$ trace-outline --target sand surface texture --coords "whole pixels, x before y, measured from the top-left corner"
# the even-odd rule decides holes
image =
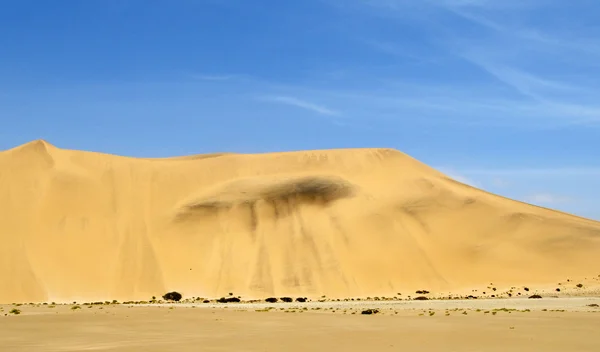
[[[566,299],[523,300],[483,300],[467,302],[480,308],[463,308],[451,306],[457,302],[438,301],[431,307],[423,306],[422,302],[403,302],[380,307],[380,313],[373,315],[364,315],[353,305],[329,307],[312,304],[298,305],[295,309],[275,304],[272,308],[229,305],[225,308],[195,307],[178,305],[149,307],[114,305],[19,306],[21,314],[0,315],[0,340],[2,351],[37,352],[92,351],[362,351],[495,351],[594,352],[600,350],[600,308],[587,306],[592,302],[599,303],[600,299]],[[10,311],[14,306],[0,306],[1,313]],[[504,309],[503,303],[512,307]]]
[[[570,278],[591,278],[600,275],[600,223],[499,197],[460,183],[398,151],[387,149],[331,150],[248,155],[240,154],[219,154],[163,159],[141,159],[60,149],[40,140],[0,153],[0,303],[17,302],[119,300],[146,300],[175,289],[186,296],[215,297],[234,293],[245,298],[275,296],[333,297],[388,296],[423,288],[436,292],[460,290],[492,283],[499,286],[552,285]]]

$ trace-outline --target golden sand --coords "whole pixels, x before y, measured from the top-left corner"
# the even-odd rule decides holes
[[[502,352],[506,351],[587,352],[600,350],[600,310],[594,311],[571,303],[572,299],[548,300],[544,304],[557,306],[547,310],[526,306],[533,300],[525,300],[524,305],[515,310],[487,308],[444,309],[441,302],[434,307],[414,310],[409,307],[384,309],[375,315],[362,315],[360,309],[342,308],[317,310],[309,304],[307,310],[291,309],[237,309],[234,303],[227,309],[168,307],[131,307],[122,305],[88,306],[20,306],[21,314],[5,316],[1,314],[15,308],[11,306],[0,307],[0,342],[2,351],[37,352],[92,351],[122,352],[149,351],[394,351],[471,351]]]

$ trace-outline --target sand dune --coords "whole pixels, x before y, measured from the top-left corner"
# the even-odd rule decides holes
[[[398,151],[387,149],[329,150],[248,155],[240,154],[218,154],[167,159],[140,159],[57,148],[43,141],[37,141],[0,153],[0,286],[0,302],[146,299],[174,289],[188,296],[214,297],[232,292],[247,297],[294,295],[338,297],[393,294],[406,289],[457,290],[478,285],[553,284],[568,277],[600,275],[600,223],[496,196],[460,183]]]

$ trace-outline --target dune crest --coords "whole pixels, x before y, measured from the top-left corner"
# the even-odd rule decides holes
[[[598,275],[600,270],[600,223],[503,198],[460,183],[398,151],[390,149],[327,150],[260,154],[214,154],[162,159],[140,159],[89,152],[59,149],[42,140],[0,152],[0,259],[0,302],[148,299],[174,289],[188,296],[214,297],[234,292],[245,297],[263,297],[269,295],[325,295],[332,297],[389,295],[407,289],[453,290],[482,284],[551,284],[570,276]]]

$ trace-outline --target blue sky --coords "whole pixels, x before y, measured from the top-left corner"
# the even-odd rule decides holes
[[[465,182],[502,195],[600,220],[600,2],[593,0],[315,0],[292,1],[266,0],[56,0],[0,0],[0,149],[6,149],[41,137],[62,148],[91,150],[133,156],[166,156],[222,151],[251,152],[354,147],[389,147],[398,149]]]

